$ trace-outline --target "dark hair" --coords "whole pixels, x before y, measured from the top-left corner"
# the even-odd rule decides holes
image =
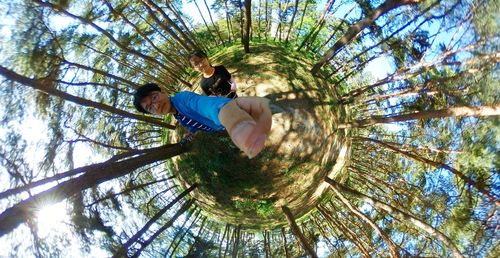
[[[204,51],[200,50],[197,50],[193,51],[190,55],[190,60],[193,57],[204,58],[208,58],[207,54]]]
[[[150,113],[147,111],[140,105],[143,98],[147,97],[151,92],[156,91],[161,91],[161,89],[157,84],[153,83],[149,83],[144,85],[137,89],[137,90],[134,94],[134,99],[133,103],[136,109],[141,112],[144,113]]]

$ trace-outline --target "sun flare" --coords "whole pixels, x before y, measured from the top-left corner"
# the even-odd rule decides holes
[[[39,233],[43,236],[48,234],[52,231],[57,231],[61,230],[69,219],[69,217],[67,213],[66,204],[65,202],[60,202],[60,203],[44,206],[37,212],[37,221]]]

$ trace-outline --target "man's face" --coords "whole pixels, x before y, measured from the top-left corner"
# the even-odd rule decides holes
[[[210,66],[207,58],[202,58],[194,56],[190,60],[190,62],[194,69],[199,72],[203,72]]]
[[[153,91],[147,96],[142,99],[140,105],[141,105],[143,109],[152,114],[162,115],[163,114],[167,114],[169,111],[171,107],[170,99],[168,98],[166,94],[159,91]]]

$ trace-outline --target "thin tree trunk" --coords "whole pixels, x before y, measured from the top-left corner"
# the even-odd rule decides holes
[[[374,117],[366,119],[355,121],[345,124],[340,124],[336,127],[340,129],[353,128],[359,128],[366,127],[378,124],[398,122],[413,120],[417,120],[433,118],[454,117],[466,117],[470,116],[479,117],[496,116],[500,116],[500,104],[495,104],[488,106],[483,106],[469,107],[465,106],[459,107],[452,107],[444,109],[432,111],[426,111],[415,113],[399,115],[393,115],[385,117]]]
[[[8,79],[33,88],[41,91],[53,96],[56,96],[65,100],[84,106],[94,108],[129,118],[157,125],[163,127],[171,129],[176,128],[173,125],[167,124],[156,118],[144,116],[137,115],[108,105],[96,102],[90,100],[75,96],[59,90],[49,85],[43,83],[43,81],[31,79],[24,76],[16,73],[0,65],[0,75],[1,75]]]
[[[222,244],[227,233],[229,229],[229,224],[226,224],[224,231],[224,232],[221,239],[219,243],[219,253],[218,257],[221,257],[222,253]]]
[[[187,255],[188,257],[191,253],[196,243],[200,236],[200,233],[203,232],[203,231],[207,217],[204,217],[200,226],[200,228],[197,233],[195,237],[194,236],[194,241],[192,245],[190,247],[187,253]],[[215,233],[214,231],[213,234],[210,240],[211,242]],[[175,252],[175,249],[174,250]]]
[[[288,245],[287,243],[285,231],[284,227],[282,227],[281,230],[281,232],[284,244],[283,247],[285,252],[285,256],[286,258],[290,257],[290,255],[288,251],[287,245]]]
[[[166,6],[174,15],[181,24],[182,24],[189,35],[190,40],[191,39],[198,49],[202,49],[202,47],[199,43],[196,38],[192,33],[194,31],[195,31],[191,23],[189,23],[189,26],[187,25],[182,17],[177,10],[174,5],[170,4],[169,1],[165,1]]]
[[[282,15],[281,0],[278,0],[278,23],[274,39],[272,40],[275,41],[277,37],[279,42],[280,40],[281,42],[280,35],[281,37],[280,32],[282,24]]]
[[[160,234],[171,226],[177,218],[185,212],[191,207],[194,202],[194,199],[192,199],[183,204],[183,205],[174,215],[168,222],[159,229],[149,238],[145,241],[141,243],[140,249],[131,257],[135,258],[139,257],[139,256],[143,250],[157,238]]]
[[[308,42],[310,37],[318,31],[320,30],[324,23],[325,18],[328,11],[333,4],[334,2],[334,0],[328,0],[322,13],[319,19],[311,30],[304,39],[300,45],[297,49],[297,51],[300,51]]]
[[[170,84],[174,83],[177,78],[173,78],[169,81],[170,80],[161,80],[157,77],[152,75],[146,70],[142,67],[134,67],[134,64],[127,60],[121,60],[117,58],[110,54],[105,53],[94,48],[86,44],[82,44],[81,46],[83,46],[99,54],[107,57],[115,61],[122,66],[125,67],[129,68],[137,77],[141,77],[141,74],[144,80],[151,81],[155,81],[161,84]],[[168,90],[174,91],[176,89],[173,87],[169,87]],[[179,70],[183,70],[184,68],[179,65],[177,68]],[[161,75],[162,75],[165,74],[160,71]],[[158,76],[161,77],[168,77],[166,76]],[[139,86],[138,84],[136,88],[140,87]]]
[[[232,41],[236,38],[234,34],[234,30],[232,26],[231,18],[229,16],[229,9],[227,4],[227,0],[224,1],[224,2],[226,14],[226,19],[228,30],[228,34],[229,36],[231,41]],[[232,38],[231,40],[231,36],[232,34]]]
[[[262,0],[259,0],[258,15],[258,38],[260,42],[261,39],[261,14],[262,4]]]
[[[188,228],[184,230],[183,231],[182,235],[181,235],[179,240],[175,245],[173,248],[171,256],[173,257],[175,253],[175,252],[187,233],[190,232],[191,229],[194,224],[195,226],[195,224],[199,217],[201,213],[201,208],[198,213]],[[206,218],[205,216],[202,223],[202,227],[205,222]],[[180,227],[184,229],[184,226]],[[168,250],[166,254],[167,256],[168,254]]]
[[[363,256],[363,257],[367,258],[371,257],[369,253],[358,239],[358,238],[354,232],[353,232],[347,227],[342,223],[339,221],[337,222],[328,212],[325,207],[324,207],[317,205],[318,209],[322,215],[343,233],[359,250]]]
[[[111,74],[107,73],[106,71],[95,69],[95,68],[76,63],[74,63],[64,59],[60,59],[62,64],[67,64],[68,66],[72,66],[88,71],[105,76],[106,77],[122,82],[131,86],[136,89],[140,87],[140,85],[136,83],[121,77]]]
[[[405,156],[424,163],[429,165],[435,168],[443,168],[449,171],[456,176],[462,180],[466,183],[474,187],[479,192],[483,194],[498,205],[500,205],[499,201],[495,198],[491,192],[486,189],[481,183],[477,182],[473,179],[464,174],[460,171],[446,164],[439,162],[434,161],[412,153],[408,151],[402,150],[398,148],[386,143],[375,139],[363,137],[354,137],[353,140],[371,141],[380,145],[395,152],[399,153]],[[500,103],[498,110],[500,114]]]
[[[330,36],[322,45],[312,51],[316,51],[322,48],[328,44],[335,36],[335,35],[341,28],[344,23],[346,23],[346,19],[349,14],[351,14],[351,13],[357,5],[355,4],[357,3],[353,3],[351,8],[350,8],[348,12],[346,12],[344,16],[340,19],[337,20],[339,20],[339,24],[338,25],[333,31]]]
[[[268,37],[269,36],[267,36],[269,32],[268,28],[269,26],[268,27],[269,20],[268,13],[269,15],[268,6],[268,1],[270,0],[265,0],[265,28],[264,35],[267,42]]]
[[[353,189],[347,187],[342,185],[327,177],[325,177],[325,181],[330,184],[330,186],[340,192],[344,192],[356,197],[369,203],[376,207],[385,211],[402,221],[406,221],[410,223],[409,224],[419,228],[430,235],[435,237],[443,243],[452,253],[454,257],[458,257],[462,258],[464,257],[452,241],[445,235],[438,230],[421,220],[417,218],[410,214],[398,209],[383,202],[377,200]]]
[[[167,205],[159,211],[139,230],[131,237],[127,240],[128,241],[119,248],[113,256],[113,258],[117,258],[119,257],[126,256],[128,249],[142,237],[149,229],[152,225],[156,222],[169,210],[177,203],[197,187],[197,184],[195,184],[184,191]]]
[[[301,18],[299,26],[297,30],[297,33],[296,40],[297,38],[296,42],[299,38],[301,29],[303,24],[303,20],[306,12],[309,1],[310,0],[305,0],[305,4],[303,12]]]
[[[240,241],[241,233],[241,224],[237,226],[236,233],[236,238],[233,246],[233,250],[232,257],[237,257],[238,253],[238,249]]]
[[[140,29],[123,14],[123,12],[119,12],[113,8],[109,0],[103,0],[105,4],[111,12],[112,13],[120,17],[129,25],[143,38],[157,51],[162,54],[163,57],[173,65],[177,66],[177,68],[181,68],[179,64],[174,60],[170,57],[171,56],[160,49],[150,40],[148,36],[144,34],[142,30]]]
[[[44,7],[48,7],[57,12],[63,13],[63,14],[79,21],[92,27],[108,38],[110,40],[117,46],[122,49],[126,52],[155,64],[161,67],[174,78],[178,79],[182,83],[189,87],[192,87],[192,85],[179,77],[176,73],[172,71],[166,66],[154,58],[150,56],[144,54],[134,49],[129,48],[119,41],[113,37],[113,35],[96,24],[87,18],[75,15],[65,10],[62,6],[55,4],[50,3],[39,0],[34,0],[35,2]]]
[[[242,31],[242,35],[243,35],[242,39],[245,52],[246,53],[250,53],[249,44],[250,37],[251,21],[251,0],[244,0],[244,12],[245,14],[244,31]]]
[[[217,44],[217,41],[205,19],[196,1],[197,0],[193,0],[193,2],[195,5],[199,13],[199,14],[203,21],[211,38],[212,38],[213,42]]]
[[[193,211],[189,212],[188,213],[185,217],[183,222],[182,223],[177,229],[177,230],[172,239],[166,251],[164,252],[162,252],[162,256],[165,257],[167,257],[170,252],[170,249],[177,243],[181,242],[182,240],[182,238],[185,233],[187,229],[185,227],[187,223],[191,217],[196,211],[196,207]],[[179,241],[176,241],[178,236],[181,236]],[[196,217],[190,225],[191,226],[195,221],[196,219]],[[173,256],[174,252],[173,251],[171,256]],[[181,233],[185,232],[184,233],[184,234]]]
[[[335,188],[331,187],[334,192],[338,197],[343,204],[353,213],[359,218],[364,221],[371,226],[374,230],[378,232],[382,238],[386,242],[390,252],[392,258],[393,257],[400,257],[398,253],[398,251],[396,247],[388,235],[375,223],[350,203],[350,201],[342,195],[342,193]]]
[[[244,12],[243,7],[241,3],[241,0],[239,0],[234,3],[237,4],[237,8],[239,9],[240,13],[239,18],[240,16],[239,26],[240,24],[240,41],[244,46],[244,35],[245,31],[244,22]]]
[[[290,22],[290,26],[287,33],[285,41],[285,43],[288,43],[290,33],[293,27],[294,20],[297,12],[299,0],[295,0],[294,11]]]
[[[263,232],[264,236],[264,245],[265,257],[268,258],[270,257],[270,252],[269,248],[270,250],[268,243],[270,242],[269,239],[268,231],[266,230]]]
[[[97,164],[94,164],[74,169],[67,171],[68,172],[59,173],[51,177],[44,178],[37,181],[31,182],[24,185],[9,189],[4,191],[0,193],[0,199],[2,199],[10,196],[16,194],[26,191],[35,187],[68,177],[80,174],[92,169],[96,169],[100,167],[101,163]],[[139,154],[144,152],[144,150],[134,150],[127,152],[127,154],[134,155]],[[106,162],[109,162],[119,155],[122,159],[122,154],[116,155]]]
[[[225,257],[230,245],[231,245],[232,242],[234,237],[235,231],[235,230],[234,228],[230,234],[228,231],[228,242],[227,240],[225,248],[224,250],[223,257]],[[228,229],[231,230],[231,228]]]
[[[313,67],[311,70],[311,74],[316,74],[322,66],[326,64],[335,55],[338,50],[350,42],[359,35],[359,33],[369,26],[373,24],[375,20],[389,11],[398,7],[406,5],[415,4],[419,2],[419,0],[386,0],[385,2],[375,9],[374,9],[372,13],[363,19],[352,25],[346,33],[327,51]]]
[[[131,187],[124,189],[124,190],[117,193],[109,194],[103,197],[96,200],[89,204],[86,204],[85,207],[89,207],[94,205],[105,200],[107,200],[117,196],[131,192],[138,189],[141,189],[147,186],[158,183],[166,181],[174,178],[174,176],[171,176],[171,177],[153,181],[141,184],[135,185],[134,185]]]
[[[215,24],[212,17],[210,9],[206,1],[207,0],[203,0],[204,2],[204,4],[208,12],[211,23],[215,30],[223,46],[225,46],[225,43],[222,37],[218,28]]]
[[[314,250],[312,248],[307,241],[307,240],[296,223],[294,218],[289,208],[285,206],[282,206],[282,210],[285,215],[288,222],[293,233],[298,239],[300,243],[304,249],[310,256],[315,258],[318,257]]]
[[[193,40],[191,39],[189,35],[188,35],[164,12],[163,9],[156,4],[152,1],[151,0],[147,0],[148,4],[150,5],[158,11],[162,16],[165,20],[167,24],[171,26],[174,30],[176,30],[179,34],[184,40],[186,42],[190,45],[187,50],[191,50],[197,47]],[[171,30],[169,28],[166,32],[170,31],[173,33],[172,34],[176,35],[176,33]],[[178,41],[181,42],[181,40]]]
[[[65,181],[51,188],[24,200],[5,210],[0,215],[0,237],[8,233],[14,229],[19,225],[34,217],[37,208],[40,203],[49,204],[59,202],[89,188],[130,173],[136,169],[149,164],[178,155],[187,150],[179,145],[165,145],[160,147],[144,150],[143,154],[135,157],[120,161],[111,163],[107,162],[96,164],[83,175],[79,177]]]
[[[335,245],[330,241],[330,238],[327,233],[323,227],[320,223],[319,220],[315,214],[311,215],[311,218],[314,223],[317,227],[318,229],[324,237],[325,241],[326,239],[326,243],[327,243],[335,249],[336,249]]]

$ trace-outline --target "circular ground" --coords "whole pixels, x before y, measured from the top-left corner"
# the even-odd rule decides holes
[[[281,212],[281,206],[288,205],[297,219],[311,210],[319,202],[327,186],[322,180],[325,175],[336,176],[344,167],[349,148],[344,136],[332,129],[344,112],[335,103],[335,98],[322,81],[312,77],[309,71],[311,66],[301,57],[277,46],[255,45],[251,54],[245,55],[239,46],[231,47],[210,59],[213,65],[223,64],[233,75],[237,83],[239,96],[258,96],[270,98],[273,115],[273,125],[265,150],[254,159],[248,159],[233,145],[227,133],[213,134],[198,133],[193,142],[192,151],[174,160],[174,169],[180,184],[186,187],[196,182],[200,185],[191,195],[209,218],[227,223],[241,225],[246,228],[274,228],[287,222]],[[179,135],[185,133],[180,129]]]

